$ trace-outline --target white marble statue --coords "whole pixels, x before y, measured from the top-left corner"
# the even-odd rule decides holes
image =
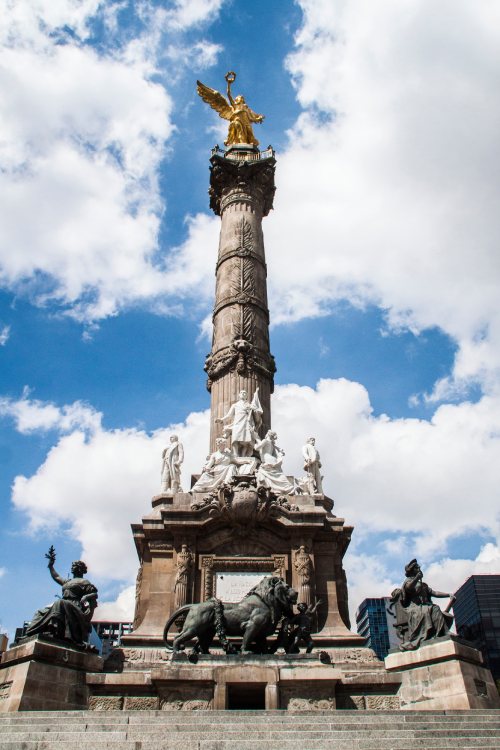
[[[278,494],[290,494],[294,492],[294,488],[282,470],[282,462],[285,454],[276,444],[277,434],[269,429],[264,438],[255,444],[255,448],[259,452],[261,463],[256,473],[257,485],[266,487],[272,490]]]
[[[234,455],[240,457],[246,457],[252,455],[256,441],[259,439],[258,432],[258,428],[261,424],[263,411],[259,399],[257,387],[252,402],[248,402],[248,396],[247,391],[243,390],[239,393],[239,398],[230,408],[226,415],[221,418],[215,418],[216,423],[221,423],[231,418],[232,422],[226,426],[227,433],[231,435],[231,444]]]
[[[179,442],[177,435],[170,436],[170,444],[162,451],[161,491],[175,493],[182,491],[180,486],[181,476],[181,466],[184,460],[184,452],[182,443]]]
[[[238,468],[233,462],[233,457],[231,451],[227,446],[227,442],[226,438],[221,437],[216,439],[216,449],[209,457],[207,462],[203,468],[201,475],[192,488],[192,492],[210,492],[216,489],[223,483],[229,483],[232,478],[237,472]]]
[[[322,481],[323,478],[320,472],[321,465],[320,455],[315,445],[315,437],[310,437],[302,448],[302,453],[304,460],[304,470],[308,473],[301,483],[304,489],[310,494],[323,494]]]

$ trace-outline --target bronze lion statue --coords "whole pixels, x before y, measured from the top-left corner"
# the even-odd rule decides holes
[[[297,601],[297,592],[277,576],[264,577],[238,604],[224,603],[214,598],[201,603],[186,605],[176,610],[167,621],[164,631],[164,638],[167,648],[176,652],[184,648],[186,642],[195,639],[194,652],[208,654],[210,646],[216,634],[224,650],[229,654],[233,649],[226,636],[242,636],[241,653],[268,653],[266,637],[273,634],[282,616],[289,617],[293,616],[293,606]],[[174,639],[171,647],[168,643],[168,633],[171,626],[182,614],[188,612],[182,630]]]

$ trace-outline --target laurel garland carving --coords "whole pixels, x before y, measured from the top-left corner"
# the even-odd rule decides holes
[[[239,255],[249,255],[254,247],[253,234],[251,224],[243,217],[235,224],[235,233],[238,243]]]
[[[208,376],[207,387],[209,392],[214,381],[231,371],[237,371],[241,376],[253,371],[270,381],[272,390],[276,364],[273,356],[255,349],[246,336],[239,335],[242,329],[238,326],[234,330],[235,341],[228,347],[214,354],[209,354],[206,359],[204,369]],[[248,335],[248,320],[243,320],[243,327],[247,326],[245,330]]]

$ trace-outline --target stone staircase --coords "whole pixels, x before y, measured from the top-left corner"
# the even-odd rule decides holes
[[[500,749],[500,710],[470,710],[466,711],[430,711],[416,712],[394,711],[305,711],[301,712],[271,711],[205,711],[183,712],[139,711],[85,711],[23,712],[0,715],[0,750],[419,750],[445,750]]]

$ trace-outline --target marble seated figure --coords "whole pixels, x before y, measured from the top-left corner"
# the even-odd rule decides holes
[[[216,449],[209,457],[207,462],[203,468],[201,475],[192,488],[192,492],[211,492],[215,490],[223,483],[229,483],[237,471],[237,466],[233,463],[231,450],[227,446],[227,440],[223,437],[216,438]]]
[[[282,464],[284,453],[276,444],[277,434],[270,429],[264,438],[256,443],[255,448],[259,454],[261,462],[256,474],[257,486],[262,486],[267,488],[278,494],[293,494],[294,487],[283,472],[282,468]]]

